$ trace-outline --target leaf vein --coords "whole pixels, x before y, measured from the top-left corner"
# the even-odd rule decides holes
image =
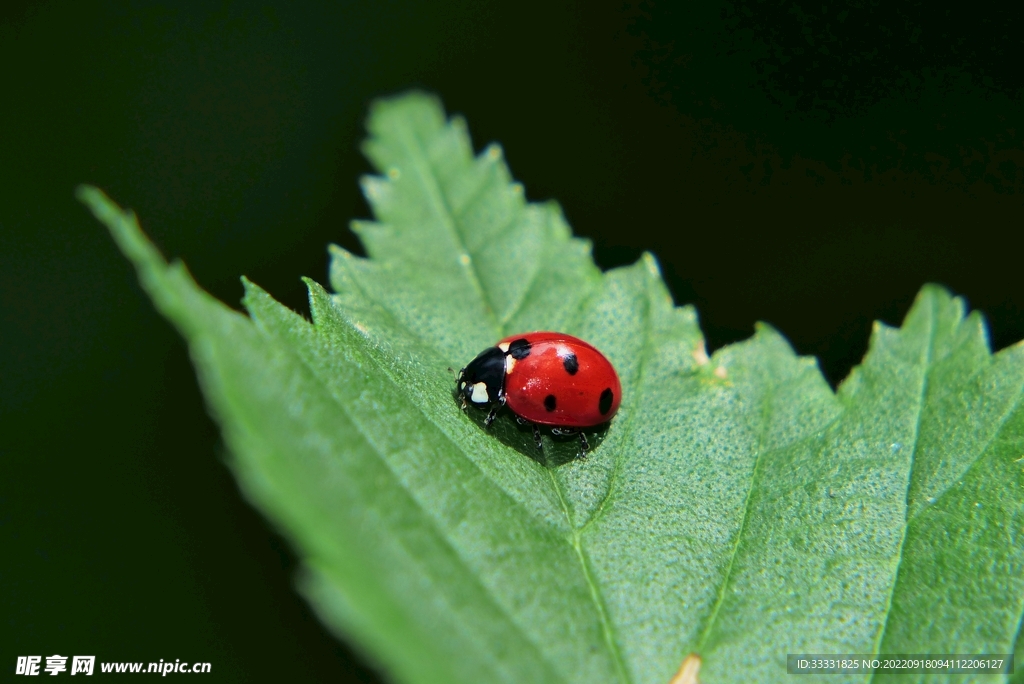
[[[529,275],[525,286],[521,289],[521,293],[518,299],[509,309],[508,313],[500,318],[500,323],[503,327],[520,311],[527,300],[534,286],[543,267],[548,264],[546,259],[542,264],[540,260],[536,260]],[[547,221],[545,218],[545,232],[544,244],[546,247],[549,236]],[[525,210],[522,215],[525,215]]]
[[[623,428],[623,436],[619,442],[620,448],[617,450],[612,472],[609,478],[608,488],[599,504],[591,515],[580,527],[580,535],[592,524],[598,521],[605,511],[607,503],[613,498],[621,468],[621,463],[624,456],[625,450],[622,446],[628,444],[633,437],[635,431],[636,417],[641,411],[641,406],[643,399],[644,376],[651,351],[652,343],[650,300],[648,296],[645,300],[645,336],[637,366],[636,379],[636,390],[634,404],[628,415],[626,424]]]
[[[726,569],[718,593],[715,604],[710,614],[706,625],[696,646],[696,652],[700,654],[717,621],[719,612],[725,600],[726,592],[731,580],[740,545],[750,517],[751,497],[758,479],[759,471],[765,455],[764,445],[770,425],[772,402],[775,392],[778,388],[776,384],[772,383],[769,390],[766,394],[761,413],[761,423],[758,439],[757,453],[747,489],[743,506],[743,518],[737,531]],[[775,449],[771,453],[779,450]]]
[[[504,491],[500,484],[496,482],[474,462],[469,453],[458,441],[452,438],[445,426],[437,421],[421,408],[425,404],[420,402],[413,402],[419,414],[445,437],[477,471],[481,476],[496,487]],[[374,302],[391,321],[396,329],[402,330],[415,340],[422,341],[421,337],[407,327],[385,307],[372,298],[368,292],[358,282],[354,282],[355,287],[370,301]],[[399,391],[399,394],[415,390],[415,385],[411,390],[409,384],[396,377],[391,371],[387,365],[382,363],[371,354],[366,354],[376,366]],[[508,497],[513,505],[525,515],[535,521],[546,529],[555,531],[550,524],[513,497]],[[341,310],[341,308],[329,294],[328,299],[331,306]],[[350,328],[355,327],[341,314],[340,319]],[[441,353],[425,341],[424,346],[430,348],[440,357]]]
[[[426,147],[411,127],[404,127],[402,137],[406,147],[417,168],[418,173],[437,213],[442,222],[464,253],[470,253],[458,224],[457,216],[439,183],[432,164],[427,160]],[[482,282],[474,259],[470,258],[465,268],[470,280],[482,303],[494,330],[500,330],[494,306]]]
[[[918,400],[917,414],[914,431],[914,444],[910,459],[910,466],[907,476],[906,490],[904,494],[904,505],[905,513],[909,503],[909,496],[911,484],[913,480],[913,471],[918,449],[920,445],[920,428],[926,402],[937,330],[937,304],[932,297],[929,315],[929,323],[930,327],[924,365],[925,369],[922,379]],[[885,603],[884,620],[878,632],[874,646],[873,653],[879,653],[886,633],[891,615],[892,603],[899,577],[899,573],[903,560],[903,555],[908,529],[905,522],[901,532],[896,564],[896,569],[891,581]],[[869,681],[876,681],[873,673]]]
[[[292,357],[296,357],[331,399],[349,418],[391,475],[396,484],[409,496],[409,500],[420,510],[423,520],[428,520],[437,537],[449,551],[452,557],[465,571],[467,577],[471,577],[496,610],[505,617],[511,627],[522,636],[525,641],[549,670],[554,673],[558,672],[545,653],[518,624],[511,613],[497,598],[491,589],[484,583],[479,581],[475,572],[465,562],[458,550],[444,533],[438,529],[430,514],[405,486],[401,485],[401,479],[384,454],[382,448],[374,438],[374,431],[368,431],[362,423],[320,378],[316,370],[302,354],[294,351],[286,345],[282,345]],[[460,446],[454,441],[422,411],[418,411],[419,415],[435,426],[442,437],[466,456],[466,460],[479,471],[478,467]],[[366,355],[394,384],[395,380],[383,365],[377,362],[371,354]],[[492,657],[499,670],[502,663],[500,658]],[[482,648],[481,651],[491,654],[491,649]],[[315,325],[314,332],[320,334]],[[490,481],[482,471],[481,475]]]
[[[620,681],[625,682],[630,681],[614,631],[614,627],[610,621],[602,594],[590,570],[582,545],[580,533],[572,524],[571,516],[560,485],[553,471],[549,468],[549,476],[557,493],[572,534],[572,546],[579,562],[583,576],[586,582],[599,617],[607,648],[616,668]]]
[[[1024,402],[1024,382],[1023,380],[1017,396],[1012,404],[1001,417],[998,424],[984,444],[970,462],[960,472],[956,478],[952,478],[948,485],[934,497],[935,501],[929,506],[921,506],[907,521],[907,529],[921,515],[945,497],[949,491],[953,489],[955,483],[961,481],[964,476],[973,469],[984,456],[993,442],[1000,436],[1007,422],[1018,410]]]

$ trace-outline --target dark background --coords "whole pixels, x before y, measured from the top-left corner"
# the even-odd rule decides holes
[[[899,2],[849,5],[815,2],[597,3],[490,3],[42,3],[5,8],[0,24],[0,457],[0,670],[13,672],[16,655],[95,654],[101,660],[209,660],[219,681],[376,680],[357,656],[326,633],[291,587],[297,562],[287,544],[241,498],[225,467],[217,429],[206,416],[183,342],[153,309],[105,231],[72,197],[76,183],[93,182],[139,213],[144,228],[168,255],[183,257],[202,287],[237,305],[244,273],[291,307],[306,311],[302,274],[326,283],[327,242],[359,250],[346,222],[369,214],[355,180],[370,169],[357,150],[369,100],[413,86],[437,92],[451,111],[466,115],[477,148],[497,139],[531,199],[558,198],[576,232],[593,240],[601,267],[626,265],[648,248],[658,256],[677,303],[696,303],[711,349],[749,336],[756,319],[773,323],[802,354],[816,355],[833,385],[865,354],[872,319],[898,324],[923,282],[941,282],[987,314],[996,349],[1024,338],[1024,292],[1019,275],[1024,186],[1022,10]]]

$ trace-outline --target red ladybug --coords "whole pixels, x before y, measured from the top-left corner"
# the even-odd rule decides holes
[[[506,337],[483,351],[458,373],[457,384],[463,406],[490,407],[484,426],[490,426],[501,407],[507,405],[521,423],[532,423],[538,449],[542,448],[538,425],[551,426],[555,435],[579,433],[584,458],[589,447],[583,429],[606,423],[615,415],[621,400],[621,384],[613,367],[604,355],[587,342],[567,334],[554,332],[534,332]]]

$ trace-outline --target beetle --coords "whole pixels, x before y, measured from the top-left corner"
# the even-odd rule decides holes
[[[621,399],[621,385],[615,369],[605,356],[592,345],[576,337],[560,332],[539,331],[509,336],[479,353],[457,376],[457,389],[463,407],[490,408],[484,423],[488,429],[501,408],[507,405],[519,422],[532,424],[536,448],[542,449],[539,425],[550,426],[554,435],[579,433],[582,457],[586,457],[589,447],[584,430],[610,421],[618,409]]]

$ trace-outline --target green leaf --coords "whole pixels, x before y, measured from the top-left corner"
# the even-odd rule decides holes
[[[652,256],[602,275],[592,262],[587,242],[573,238],[556,204],[527,204],[494,145],[475,157],[462,119],[447,120],[437,100],[415,93],[374,104],[366,153],[382,175],[362,181],[377,221],[354,223],[370,258],[332,248],[331,293],[308,280],[312,324],[246,280],[245,317],[200,291],[180,263],[168,265],[142,234],[135,219],[91,187],[78,195],[110,229],[157,306],[186,336],[212,413],[220,421],[242,491],[292,540],[305,562],[300,587],[327,624],[361,648],[401,682],[668,682],[689,654],[700,654],[702,683],[786,681],[786,653],[1012,653],[1024,609],[1024,346],[990,354],[982,320],[939,287],[926,286],[900,329],[876,326],[865,361],[834,394],[812,359],[797,357],[779,333],[761,324],[751,339],[707,355],[692,307],[674,307]],[[534,450],[530,433],[505,415],[487,432],[475,410],[459,410],[450,373],[505,334],[551,328],[582,336],[604,351],[620,373],[624,394],[621,409],[586,460],[575,459],[577,445],[546,438],[543,456]],[[872,675],[831,676],[827,682],[867,682]]]

